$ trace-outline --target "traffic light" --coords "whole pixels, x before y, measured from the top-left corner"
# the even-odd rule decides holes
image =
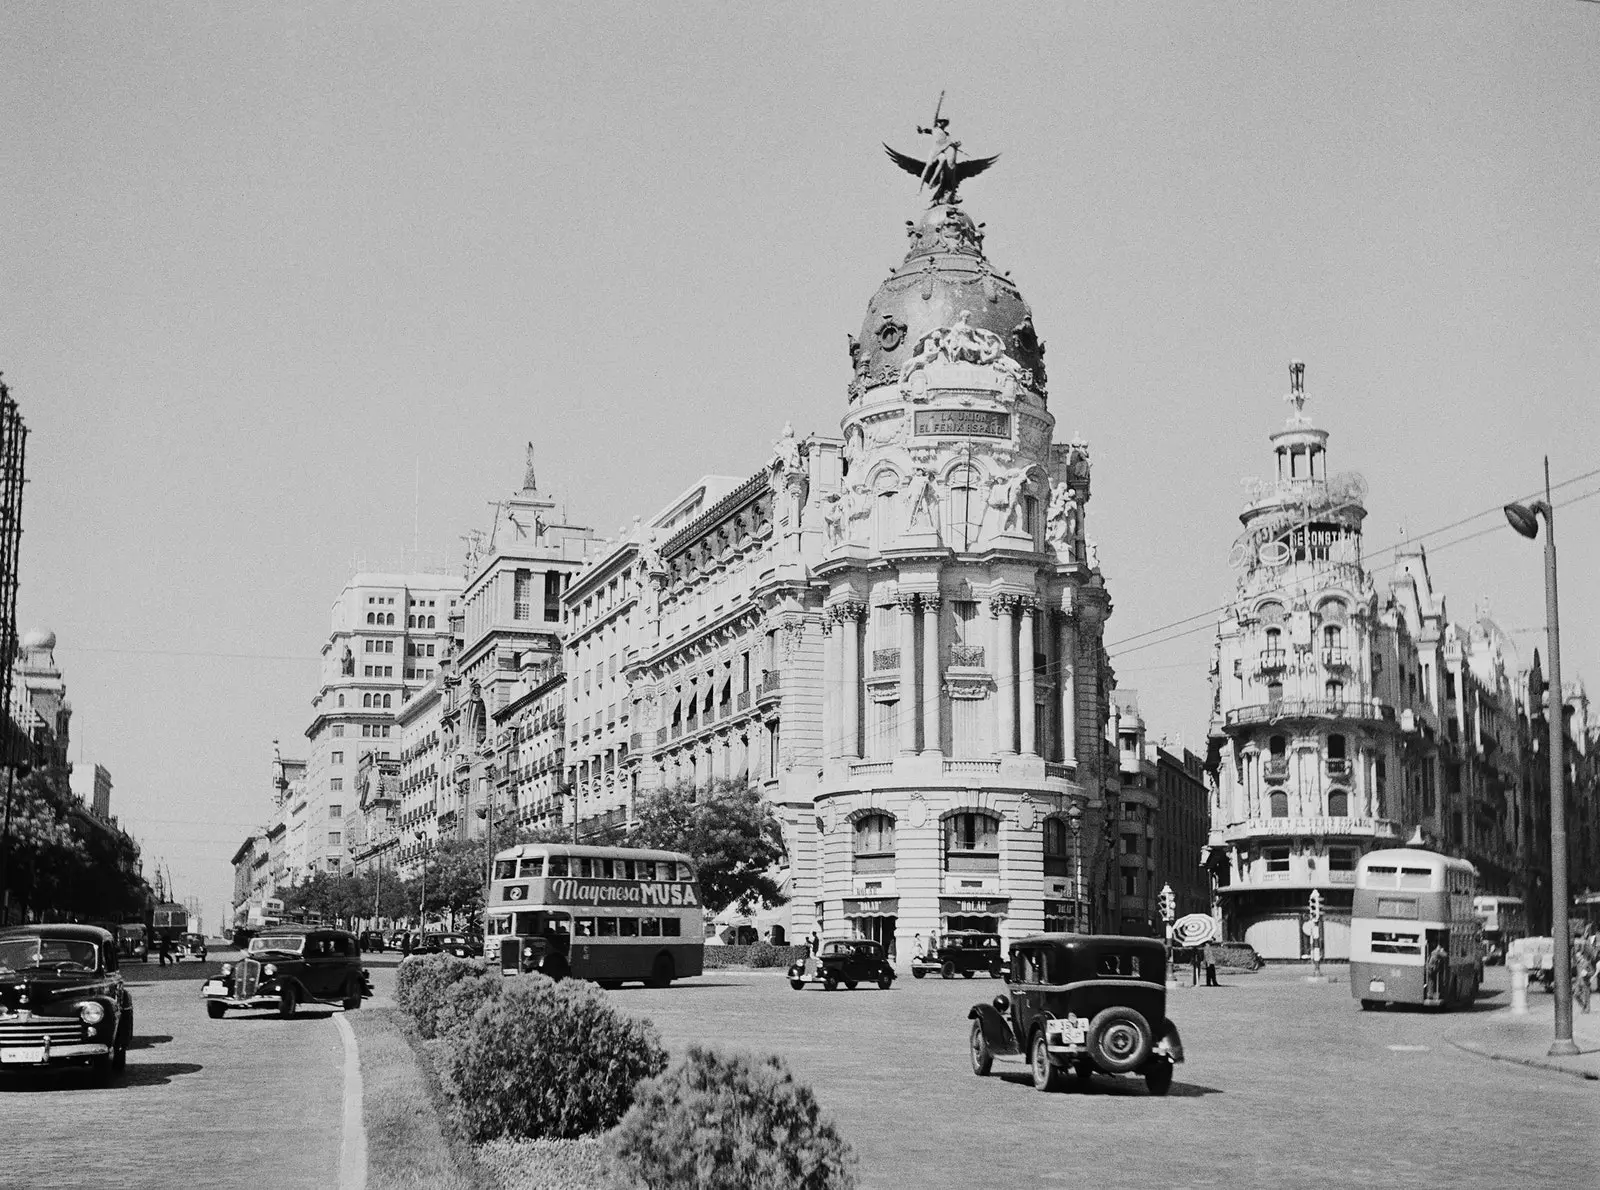
[[[1176,916],[1176,897],[1169,884],[1164,886],[1160,894],[1160,901],[1161,911],[1164,919],[1169,922],[1173,921]]]
[[[1323,915],[1323,897],[1320,890],[1314,890],[1310,893],[1309,903],[1310,918],[1312,922],[1320,922]]]

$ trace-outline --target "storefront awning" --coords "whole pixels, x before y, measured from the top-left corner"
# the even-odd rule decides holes
[[[844,917],[898,916],[898,897],[888,897],[886,898],[872,898],[844,899],[843,904],[843,913]]]

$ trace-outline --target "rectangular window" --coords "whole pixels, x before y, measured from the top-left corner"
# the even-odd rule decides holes
[[[343,755],[342,751],[335,751],[330,754],[330,763],[337,765],[343,763]]]
[[[1346,848],[1330,848],[1328,855],[1328,862],[1330,871],[1355,871],[1357,851]]]
[[[1289,848],[1269,848],[1265,850],[1266,862],[1266,871],[1273,873],[1287,873],[1290,869]]]
[[[618,918],[619,937],[640,937],[640,919],[630,917]]]
[[[343,783],[342,778],[331,778],[329,784],[330,790],[335,791],[342,791],[342,787]]]
[[[531,618],[531,571],[518,569],[514,574],[513,589],[513,619],[521,621]]]
[[[332,725],[331,734],[334,737],[342,737],[344,734],[344,725],[340,724]]]
[[[384,642],[384,652],[391,655],[394,651],[394,640],[387,640]]]
[[[560,620],[561,575],[559,571],[547,571],[545,575],[544,606],[544,619],[548,622],[556,622]]]
[[[661,921],[661,933],[663,937],[676,937],[680,936],[681,928],[681,921],[677,918],[663,918]]]
[[[331,846],[341,846],[342,836],[341,832],[329,832],[328,837],[328,844]]]
[[[334,818],[338,818],[342,817],[342,804],[330,804],[328,810],[329,817]]]
[[[647,917],[640,920],[640,928],[641,936],[648,937],[660,937],[662,930],[662,920],[654,917]]]
[[[364,667],[364,676],[369,677],[373,676],[374,666],[368,665]]]

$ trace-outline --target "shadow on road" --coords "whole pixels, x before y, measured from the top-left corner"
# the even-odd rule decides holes
[[[197,1073],[203,1069],[202,1065],[190,1062],[155,1062],[151,1063],[130,1063],[121,1077],[116,1080],[114,1085],[141,1086],[156,1086],[169,1084],[175,1077]]]
[[[332,1009],[316,1010],[299,1009],[289,1018],[283,1018],[275,1008],[261,1011],[230,1011],[225,1019],[238,1021],[242,1023],[253,1023],[285,1020],[283,1019],[304,1020],[323,1020],[331,1018],[334,1014]]]
[[[1119,1077],[1096,1075],[1085,1081],[1074,1075],[1067,1078],[1060,1093],[1096,1096],[1146,1098],[1152,1098],[1142,1077]],[[1221,1089],[1197,1084],[1184,1083],[1175,1080],[1168,1093],[1170,1097],[1195,1098],[1224,1093]],[[1006,1083],[1033,1089],[1031,1074],[1026,1071],[997,1071],[996,1076]]]
[[[130,1052],[149,1048],[172,1041],[173,1035],[145,1034],[143,1035],[135,1035],[128,1046]]]
[[[0,1093],[40,1093],[97,1090],[113,1090],[126,1086],[156,1086],[169,1084],[175,1077],[198,1072],[204,1068],[197,1063],[174,1062],[130,1063],[123,1072],[105,1081],[94,1071],[86,1067],[65,1067],[30,1072],[10,1071],[0,1076]]]

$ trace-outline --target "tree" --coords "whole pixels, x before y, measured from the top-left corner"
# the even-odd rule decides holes
[[[734,903],[745,913],[758,901],[769,907],[787,901],[772,871],[785,857],[780,824],[759,790],[747,780],[718,780],[703,788],[683,782],[638,797],[635,804],[636,831],[629,839],[631,845],[687,852],[697,864],[702,902],[707,913],[714,914]]]

